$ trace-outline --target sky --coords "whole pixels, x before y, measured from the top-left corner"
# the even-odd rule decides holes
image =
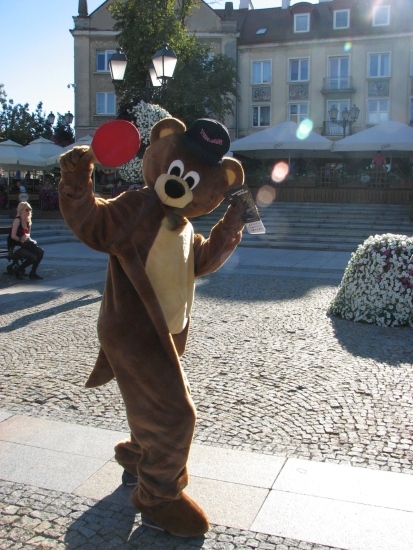
[[[51,112],[63,114],[69,110],[74,113],[74,94],[73,87],[67,87],[74,82],[73,59],[73,38],[68,29],[74,28],[73,19],[78,13],[78,0],[0,0],[2,53],[0,57],[0,82],[4,87],[8,99],[13,99],[14,103],[29,104],[29,111],[34,112],[39,102],[43,101],[43,111],[47,114]],[[281,6],[281,0],[252,0],[255,9]],[[89,14],[103,4],[103,0],[87,0]],[[216,9],[224,9],[225,0],[207,0],[209,4]],[[240,0],[233,0],[234,8],[238,9]],[[314,4],[319,0],[308,0]],[[292,0],[292,5],[298,0]]]

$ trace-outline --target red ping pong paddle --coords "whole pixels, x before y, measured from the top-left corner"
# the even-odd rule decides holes
[[[90,149],[95,158],[95,161],[104,166],[113,167],[119,167],[133,159],[140,148],[141,141],[139,132],[135,125],[128,121],[124,120],[114,120],[106,123],[99,127],[95,133],[92,140]]]

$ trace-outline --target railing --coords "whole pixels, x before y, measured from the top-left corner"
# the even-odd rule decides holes
[[[343,76],[339,77],[327,77],[323,78],[323,85],[322,92],[327,92],[350,91],[354,91],[352,77],[350,76]]]
[[[331,136],[344,137],[352,134],[352,124],[349,120],[345,128],[337,122],[327,121],[323,121],[323,136]]]

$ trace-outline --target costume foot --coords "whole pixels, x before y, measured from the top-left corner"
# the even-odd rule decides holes
[[[173,535],[184,537],[194,537],[203,535],[209,530],[209,522],[207,516],[197,503],[183,492],[178,500],[166,500],[154,506],[146,506],[140,502],[136,490],[131,497],[133,505],[141,512],[142,517],[146,521],[149,519],[158,529],[166,531]]]
[[[41,280],[44,278],[35,273],[30,273],[29,275],[29,279],[40,280]]]
[[[137,485],[138,484],[138,480],[137,476],[135,476],[124,470],[122,476],[122,484],[129,487],[133,487]]]
[[[160,527],[151,520],[146,516],[143,514],[141,514],[141,521],[143,526],[159,531],[161,531],[167,533],[169,533]]]

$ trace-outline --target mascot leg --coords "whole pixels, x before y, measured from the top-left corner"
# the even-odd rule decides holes
[[[100,332],[101,343],[105,340],[104,352],[111,364],[124,401],[129,424],[132,436],[130,441],[120,442],[116,447],[116,457],[125,470],[138,477],[139,482],[131,497],[133,505],[144,515],[162,529],[174,535],[186,537],[199,536],[205,533],[209,528],[208,518],[199,506],[182,491],[188,483],[187,462],[195,426],[196,414],[178,358],[175,362],[171,361],[161,343],[152,333],[150,338],[140,338],[138,342],[133,333],[124,335],[125,341],[121,345],[106,332],[104,340]]]

